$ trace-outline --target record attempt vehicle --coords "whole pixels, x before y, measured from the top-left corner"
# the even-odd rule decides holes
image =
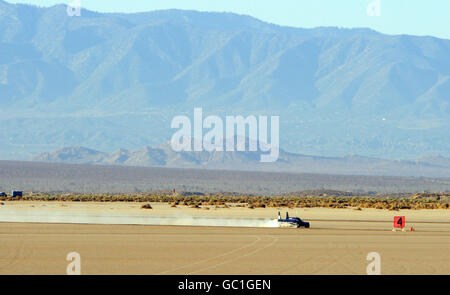
[[[302,220],[298,217],[289,217],[289,215],[287,211],[286,214],[286,218],[284,219],[281,218],[280,212],[278,212],[278,221],[279,227],[299,228],[310,228],[310,223]]]

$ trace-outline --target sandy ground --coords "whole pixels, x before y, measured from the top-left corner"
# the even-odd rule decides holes
[[[0,274],[65,274],[68,263],[66,259],[67,254],[74,251],[80,253],[82,274],[365,274],[368,263],[366,257],[369,252],[378,252],[381,256],[381,274],[450,274],[450,215],[448,210],[407,210],[398,212],[370,209],[359,211],[348,209],[293,209],[288,212],[311,223],[312,229],[252,228],[235,226],[231,227],[140,225],[153,218],[179,219],[212,220],[262,220],[276,217],[277,208],[255,209],[240,208],[214,209],[170,208],[169,204],[152,204],[153,210],[143,210],[140,203],[84,203],[4,202],[0,207]],[[414,226],[415,232],[392,232],[392,218],[396,215],[406,215],[407,228]],[[83,223],[124,223],[119,225],[109,224],[67,224],[72,222]]]

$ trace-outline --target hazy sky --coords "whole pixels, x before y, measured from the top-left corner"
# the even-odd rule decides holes
[[[349,28],[358,27],[368,27],[384,33],[397,34],[430,35],[450,39],[450,0],[311,0],[163,0],[80,0],[82,8],[103,12],[138,12],[173,8],[206,11],[224,11],[250,15],[264,21],[284,25],[299,27],[336,26]],[[75,0],[6,0],[11,3],[25,3],[43,6],[49,6],[60,3],[70,3]],[[369,14],[367,9],[370,4]]]

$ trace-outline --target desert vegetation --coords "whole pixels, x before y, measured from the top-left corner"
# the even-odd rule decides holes
[[[233,195],[247,195],[270,196],[284,195],[301,196],[318,195],[317,190],[340,190],[342,195],[350,195],[354,193],[359,195],[378,193],[406,193],[437,192],[450,193],[450,178],[427,178],[383,176],[327,175],[323,174],[287,173],[243,171],[235,171],[200,169],[184,169],[149,167],[138,167],[87,165],[71,165],[51,163],[19,162],[0,161],[0,191],[9,192],[13,190],[43,192],[55,194],[69,193],[78,194],[125,194],[132,193],[139,194],[150,192],[157,194],[170,194],[174,188],[177,192],[194,195],[206,194]],[[337,192],[321,192],[334,196]]]
[[[1,197],[0,201],[49,201],[72,202],[131,202],[146,203],[140,208],[147,209],[151,209],[150,202],[158,202],[169,203],[174,208],[181,206],[185,206],[195,209],[210,207],[220,208],[241,207],[248,207],[249,209],[268,208],[350,208],[357,210],[361,210],[365,208],[371,208],[387,210],[416,209],[449,209],[450,203],[450,194],[446,193],[439,194],[437,193],[404,194],[388,195],[358,195],[333,191],[321,192],[323,193],[309,191],[295,195],[275,196],[262,196],[228,195],[223,194],[219,195],[164,194],[160,193],[138,194],[33,194],[26,194],[20,199],[15,199],[8,197]]]

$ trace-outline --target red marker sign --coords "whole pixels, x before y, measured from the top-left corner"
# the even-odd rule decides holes
[[[394,219],[394,228],[402,228],[402,230],[405,226],[405,216],[395,216]]]

